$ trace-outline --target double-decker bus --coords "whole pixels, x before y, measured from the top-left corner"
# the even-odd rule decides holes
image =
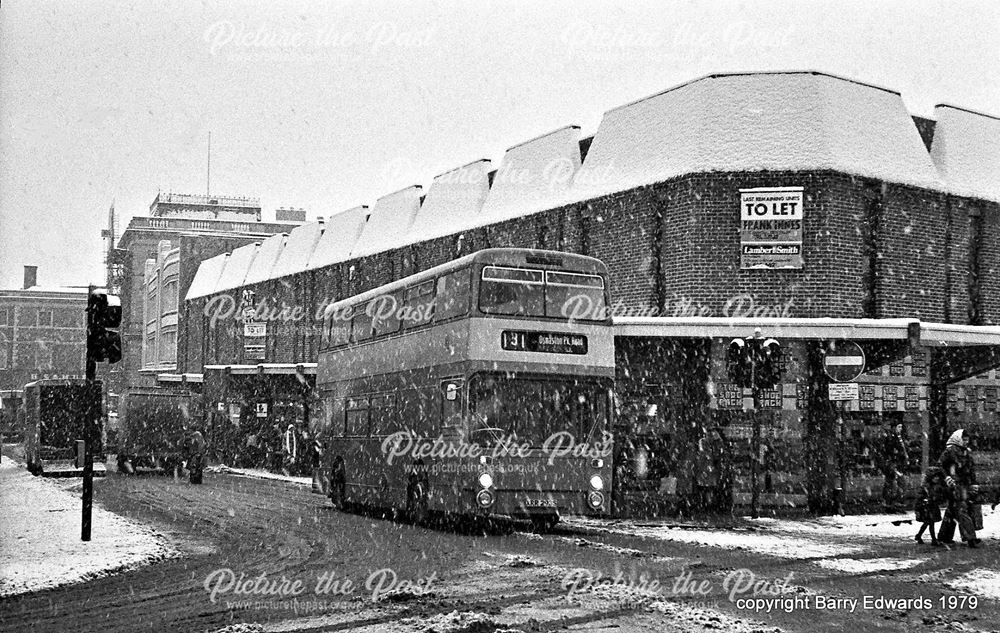
[[[324,312],[317,379],[326,412],[323,430],[324,459],[319,476],[335,506],[351,503],[403,510],[417,523],[433,512],[527,518],[542,526],[555,524],[562,514],[603,515],[610,511],[614,354],[606,266],[594,258],[559,252],[522,249],[486,249],[331,305]]]

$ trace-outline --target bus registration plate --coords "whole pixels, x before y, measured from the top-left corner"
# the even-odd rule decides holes
[[[525,503],[525,507],[556,507],[556,504],[554,500],[546,498],[536,498],[532,499],[527,499]]]

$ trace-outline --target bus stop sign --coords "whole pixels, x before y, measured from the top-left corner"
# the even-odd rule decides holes
[[[865,367],[865,356],[863,350],[856,342],[848,340],[829,341],[823,363],[825,373],[830,379],[836,382],[850,382],[855,380],[863,371]]]

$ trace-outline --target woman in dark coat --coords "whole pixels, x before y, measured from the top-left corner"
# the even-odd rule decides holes
[[[947,441],[945,450],[940,457],[939,466],[944,471],[948,492],[948,505],[946,521],[957,521],[962,540],[970,547],[978,547],[981,539],[976,538],[973,520],[969,510],[969,500],[971,489],[976,485],[975,466],[964,430],[960,429],[952,434]],[[951,538],[941,538],[942,543],[954,542]]]

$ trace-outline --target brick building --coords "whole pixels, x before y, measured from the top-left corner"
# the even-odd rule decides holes
[[[25,265],[23,288],[0,291],[0,405],[0,432],[11,432],[15,414],[24,385],[35,380],[50,378],[83,378],[85,370],[85,360],[87,288],[49,287],[37,285],[37,267]]]
[[[607,112],[594,136],[582,138],[577,127],[565,127],[508,149],[498,167],[480,160],[437,176],[426,191],[416,186],[382,197],[370,209],[361,208],[295,229],[281,242],[248,246],[204,262],[187,294],[180,326],[179,364],[184,372],[209,373],[296,372],[305,380],[317,359],[314,315],[330,300],[350,296],[485,247],[516,246],[564,250],[598,257],[610,266],[616,318],[623,460],[634,464],[630,488],[677,506],[693,465],[685,461],[716,427],[724,435],[736,473],[735,499],[746,501],[748,464],[755,458],[765,480],[764,504],[821,506],[837,486],[838,459],[848,460],[848,496],[873,496],[872,449],[885,427],[901,421],[914,446],[913,477],[940,448],[945,432],[959,424],[979,427],[987,452],[1000,452],[996,368],[1000,360],[1000,119],[952,106],[937,106],[933,119],[911,116],[895,91],[820,73],[713,74]],[[787,364],[782,382],[755,411],[751,397],[728,383],[722,358],[729,338],[750,335],[756,326],[785,342]],[[838,413],[827,398],[822,363],[825,343],[841,337],[861,340],[868,358],[860,398]],[[770,194],[797,208],[792,224],[774,220],[762,230],[744,211]],[[245,326],[242,308],[274,308],[246,319],[267,320],[264,328]],[[762,426],[762,448],[751,458],[750,429]],[[231,401],[253,394],[220,387]],[[269,398],[297,399],[279,388]]]
[[[46,378],[75,378],[83,376],[86,335],[87,288],[49,287],[37,285],[37,268],[25,265],[24,288],[0,291],[0,389],[21,389],[26,382]]]
[[[101,368],[112,394],[122,394],[130,388],[157,386],[157,374],[176,372],[178,317],[180,310],[180,298],[184,296],[201,262],[215,256],[300,226],[298,222],[262,222],[259,199],[249,198],[158,193],[150,207],[149,217],[133,217],[122,234],[109,260],[109,286],[121,287],[123,358],[119,364]]]

